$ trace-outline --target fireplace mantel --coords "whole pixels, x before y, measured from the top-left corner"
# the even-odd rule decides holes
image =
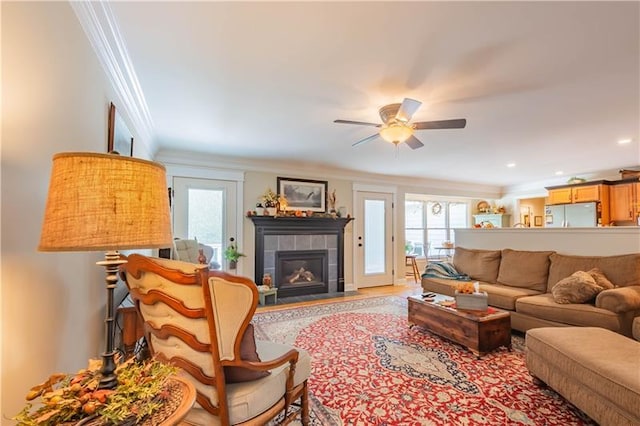
[[[250,216],[255,228],[255,282],[261,285],[262,277],[265,271],[265,236],[274,235],[335,235],[337,239],[337,291],[344,292],[344,228],[354,218],[309,217],[282,217],[260,216]]]

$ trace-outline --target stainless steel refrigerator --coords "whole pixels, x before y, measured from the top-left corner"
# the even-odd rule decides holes
[[[589,202],[587,203],[581,203],[545,206],[545,213],[546,217],[545,224],[546,227],[597,227],[597,202]]]

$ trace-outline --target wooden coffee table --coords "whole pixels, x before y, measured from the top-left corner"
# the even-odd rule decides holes
[[[511,350],[511,337],[510,312],[490,307],[488,312],[465,310],[458,310],[454,308],[442,306],[438,302],[454,300],[452,297],[437,294],[433,301],[423,300],[422,296],[408,296],[408,320],[411,326],[418,325],[442,337],[465,346],[479,358],[483,355],[501,346],[505,346]]]

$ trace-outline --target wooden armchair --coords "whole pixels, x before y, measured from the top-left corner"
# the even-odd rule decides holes
[[[209,271],[206,266],[172,260],[154,258],[133,254],[128,257],[128,263],[120,267],[137,309],[144,322],[145,335],[152,354],[183,369],[197,389],[196,405],[186,418],[186,424],[203,425],[263,425],[283,412],[285,424],[298,414],[290,409],[290,404],[300,398],[300,412],[303,426],[309,423],[307,379],[311,368],[310,356],[306,351],[274,342],[256,341],[253,349],[253,326],[249,323],[256,309],[258,297],[256,285],[251,280],[219,271]],[[248,380],[228,384],[233,375],[233,380]],[[259,379],[247,376],[267,374]]]

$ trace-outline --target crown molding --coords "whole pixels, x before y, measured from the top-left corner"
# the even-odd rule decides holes
[[[139,136],[141,142],[146,148],[147,152],[151,155],[151,150],[153,134],[153,122],[143,93],[125,43],[108,2],[69,1],[70,5],[77,17],[95,52],[116,93],[119,101],[117,105],[118,111],[123,117],[127,117],[132,124],[134,132]]]

